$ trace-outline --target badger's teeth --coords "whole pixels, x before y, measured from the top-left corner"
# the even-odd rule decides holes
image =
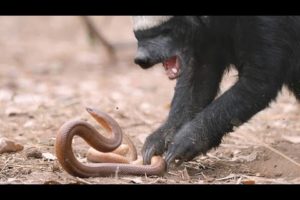
[[[175,68],[173,68],[171,69],[174,74],[175,74],[179,71]]]

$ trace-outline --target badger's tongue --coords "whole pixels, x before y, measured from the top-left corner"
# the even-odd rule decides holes
[[[174,56],[168,59],[163,62],[163,65],[166,71],[166,73],[169,79],[172,79],[170,80],[177,78],[179,75],[179,64],[177,56]]]

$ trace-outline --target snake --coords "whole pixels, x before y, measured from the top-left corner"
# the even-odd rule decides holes
[[[74,176],[83,178],[92,177],[105,177],[112,176],[117,174],[122,175],[145,175],[149,176],[153,175],[162,176],[166,170],[166,161],[160,156],[153,156],[151,159],[151,163],[147,165],[137,164],[137,152],[135,147],[129,138],[126,139],[129,147],[132,153],[131,156],[131,160],[129,161],[123,156],[110,153],[120,147],[125,137],[119,124],[111,117],[106,113],[94,108],[86,108],[86,110],[110,135],[110,137],[106,137],[101,134],[89,123],[83,120],[73,119],[66,122],[61,126],[57,132],[55,146],[56,156],[58,161],[65,171]],[[93,163],[89,162],[85,163],[79,161],[76,157],[73,150],[72,143],[74,136],[79,136],[92,147],[88,152],[90,159],[97,158],[97,154],[103,154],[102,152],[109,157],[110,162],[100,163]]]

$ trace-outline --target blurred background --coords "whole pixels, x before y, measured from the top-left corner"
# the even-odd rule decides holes
[[[169,81],[160,65],[144,71],[133,63],[136,49],[136,42],[132,29],[130,16],[0,16],[0,137],[8,138],[23,145],[24,149],[16,153],[0,153],[0,183],[44,183],[48,184],[71,183],[227,183],[242,183],[249,180],[255,183],[300,183],[300,168],[297,164],[300,160],[300,145],[299,132],[300,108],[294,97],[284,90],[276,102],[225,138],[221,147],[176,169],[172,169],[163,177],[135,177],[89,178],[84,181],[69,175],[61,168],[55,157],[54,147],[56,132],[65,121],[74,118],[87,120],[100,129],[85,111],[85,107],[89,106],[103,110],[115,118],[123,129],[133,140],[139,152],[146,137],[164,121],[169,111],[170,103],[174,91],[175,81]],[[232,71],[224,77],[221,88],[222,93],[234,83],[237,73]],[[78,157],[84,158],[87,147],[82,140],[76,139]],[[272,148],[284,153],[285,158]]]

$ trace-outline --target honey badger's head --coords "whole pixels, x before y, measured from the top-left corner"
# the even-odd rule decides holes
[[[180,76],[185,67],[189,65],[191,58],[195,59],[197,52],[202,50],[198,48],[193,48],[196,46],[198,47],[205,43],[204,39],[206,34],[205,28],[206,22],[197,17],[189,16],[136,16],[132,17],[134,32],[136,38],[138,42],[138,50],[135,59],[135,63],[145,69],[159,63],[162,63],[166,71],[167,76],[171,79],[175,79]]]

